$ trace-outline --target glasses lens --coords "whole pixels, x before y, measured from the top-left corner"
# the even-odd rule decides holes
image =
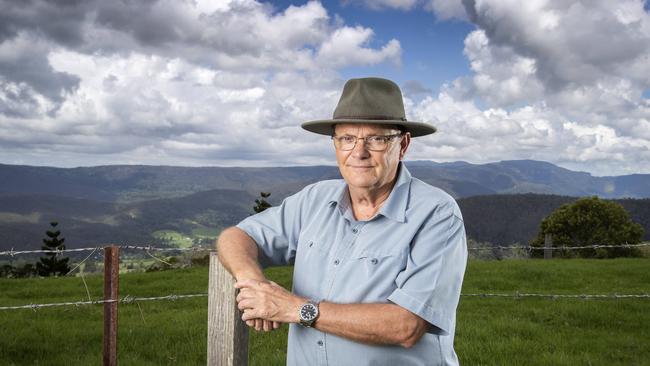
[[[388,144],[389,137],[381,136],[370,136],[366,139],[366,143],[369,150],[381,151],[385,149],[387,146],[387,142]]]
[[[338,136],[340,137],[335,137],[334,140],[337,146],[340,150],[352,150],[354,147],[356,143],[356,137],[350,136]]]

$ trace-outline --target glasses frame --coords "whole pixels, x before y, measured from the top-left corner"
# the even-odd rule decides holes
[[[342,151],[352,151],[356,146],[359,140],[364,140],[364,146],[368,151],[382,152],[388,149],[390,143],[394,141],[396,137],[403,137],[404,135],[401,131],[400,133],[388,135],[372,135],[364,137],[359,137],[351,135],[345,135],[341,136],[333,135],[331,137],[334,143],[335,148]],[[368,139],[376,137],[383,137],[387,138],[386,147],[382,149],[373,149],[369,147]],[[339,146],[341,141],[336,138],[344,137],[342,136],[347,136],[356,138],[355,142],[350,149],[343,149]]]

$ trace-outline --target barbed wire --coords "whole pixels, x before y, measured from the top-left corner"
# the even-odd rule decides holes
[[[630,248],[637,247],[650,246],[650,242],[645,242],[647,243],[633,244],[607,245],[602,245],[598,244],[585,246],[557,246],[549,247],[527,246],[492,246],[472,247],[468,247],[468,250],[492,250],[496,249],[503,250],[513,250],[515,249],[532,251],[530,250],[571,250],[588,249],[611,248]]]
[[[178,295],[172,294],[164,296],[150,297],[136,297],[128,295],[118,300],[101,300],[37,304],[37,303],[13,306],[4,306],[0,307],[0,311],[7,310],[19,310],[28,309],[37,310],[41,308],[52,307],[74,306],[77,307],[87,305],[98,305],[117,302],[124,304],[138,303],[144,301],[161,301],[159,300],[174,301],[180,299],[202,297],[207,297],[208,293],[199,293],[197,294],[190,294]],[[512,294],[506,293],[462,293],[460,297],[494,298],[492,297],[503,298],[537,298],[560,299],[580,299],[584,300],[591,299],[650,299],[650,294],[645,293],[643,294],[553,294],[531,293],[521,293],[517,292]]]
[[[529,293],[517,293],[512,294],[496,293],[477,293],[461,294],[461,296],[468,297],[475,297],[486,298],[491,297],[514,298],[522,298],[531,297],[559,299],[562,298],[585,299],[626,299],[631,298],[646,299],[650,299],[650,294],[551,294]]]
[[[468,250],[524,250],[528,251],[537,250],[573,250],[588,249],[611,248],[630,248],[650,246],[650,241],[638,244],[619,244],[615,245],[605,244],[599,244],[583,246],[557,246],[549,247],[527,246],[502,246],[498,245],[492,246],[468,247]],[[169,252],[173,251],[188,252],[211,252],[216,250],[212,248],[195,246],[181,248],[159,247],[151,245],[146,246],[142,245],[114,245],[123,250],[141,250],[146,252],[155,251],[165,251]],[[94,251],[105,248],[106,246],[91,247],[70,249],[40,250],[27,250],[17,251],[12,249],[8,251],[0,251],[0,256],[9,256],[13,257],[18,255],[29,254],[40,254],[45,253],[59,255],[72,252]]]
[[[103,249],[108,246],[113,246],[111,245],[104,246],[100,246],[82,248],[66,249],[42,250],[25,250],[17,251],[12,248],[10,251],[0,251],[0,256],[9,256],[13,257],[18,255],[29,254],[50,254],[61,255],[65,253],[89,251],[93,251]],[[150,246],[127,245],[114,245],[123,250],[141,250],[146,252],[149,251],[185,251],[200,252],[213,251],[213,248],[196,246],[181,248],[159,247],[148,245]]]
[[[100,246],[98,247],[79,248],[71,249],[65,249],[43,250],[28,250],[16,251],[12,248],[11,250],[7,251],[0,251],[0,256],[9,256],[13,257],[19,255],[28,254],[53,253],[56,255],[60,255],[64,253],[88,251],[92,251],[104,248]]]
[[[214,249],[209,247],[194,246],[182,248],[158,247],[151,245],[145,246],[139,245],[141,246],[135,245],[118,245],[119,249],[132,250],[157,251],[193,251],[197,252],[214,251]]]
[[[198,294],[190,294],[178,295],[172,294],[164,296],[152,297],[135,297],[128,295],[118,300],[113,299],[105,300],[86,301],[68,302],[55,303],[35,304],[30,304],[14,306],[4,306],[0,307],[0,311],[5,310],[14,310],[29,309],[36,310],[41,308],[52,307],[73,306],[77,307],[87,305],[95,305],[118,302],[126,304],[135,303],[142,301],[148,301],[165,300],[174,301],[179,299],[201,297],[207,297],[208,293],[200,293]]]

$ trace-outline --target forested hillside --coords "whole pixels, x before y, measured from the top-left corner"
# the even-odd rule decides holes
[[[235,224],[253,212],[255,195],[239,190],[213,190],[181,197],[122,204],[52,196],[0,197],[0,205],[4,212],[0,214],[0,250],[17,249],[38,249],[49,221],[58,221],[69,248],[110,243],[166,244],[162,232],[169,232],[192,241],[204,239],[210,242],[222,228]],[[505,245],[515,243],[525,244],[536,235],[541,219],[563,204],[574,201],[573,197],[549,195],[521,194],[517,195],[489,195],[458,199],[463,214],[468,236],[477,241]],[[650,199],[636,200],[618,200],[629,212],[633,220],[645,226],[645,239],[650,239]],[[273,197],[273,202],[279,202],[282,197]]]

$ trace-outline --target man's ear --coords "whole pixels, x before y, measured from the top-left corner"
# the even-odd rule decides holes
[[[411,136],[409,132],[405,132],[401,140],[400,145],[400,154],[399,158],[401,162],[403,159],[410,144],[411,138]]]

